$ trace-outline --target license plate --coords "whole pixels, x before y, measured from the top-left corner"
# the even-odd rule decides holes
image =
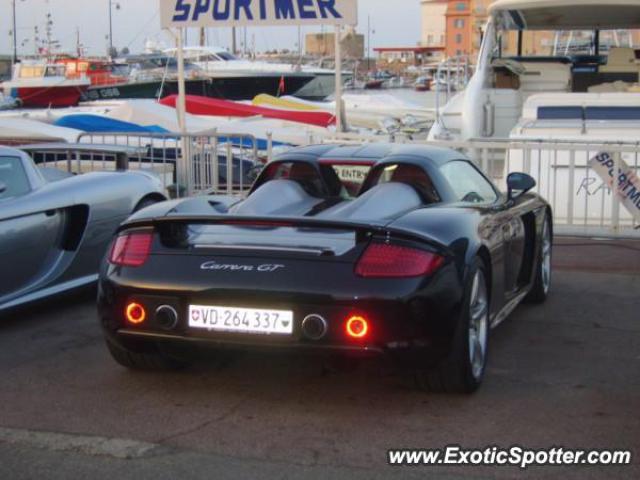
[[[189,310],[189,324],[191,328],[211,331],[256,334],[293,335],[293,311],[254,309],[212,306],[190,305]]]

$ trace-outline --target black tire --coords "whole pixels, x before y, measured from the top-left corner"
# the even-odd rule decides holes
[[[113,359],[120,365],[129,369],[136,370],[154,371],[161,370],[178,370],[186,368],[191,364],[188,361],[175,358],[161,352],[156,345],[150,344],[146,351],[134,351],[115,343],[107,338],[106,342],[108,349]]]
[[[451,351],[448,357],[434,367],[416,371],[414,377],[416,385],[420,390],[436,393],[469,394],[474,393],[482,383],[485,373],[489,349],[490,328],[489,324],[490,298],[489,280],[484,263],[480,258],[476,258],[471,266],[465,291],[465,296]],[[479,373],[472,366],[470,341],[471,335],[472,310],[471,305],[475,280],[478,275],[483,280],[486,294],[486,314],[484,336],[484,352]]]
[[[545,218],[538,255],[538,260],[535,267],[535,278],[533,286],[531,290],[525,299],[526,303],[540,304],[544,303],[548,298],[550,290],[552,273],[551,264],[553,248],[553,240],[551,222],[551,218],[547,215]],[[545,235],[548,235],[548,253],[549,257],[545,260]],[[548,272],[544,273],[546,268],[548,268]],[[549,263],[545,268],[545,262]]]

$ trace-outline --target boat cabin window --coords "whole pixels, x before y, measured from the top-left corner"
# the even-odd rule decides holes
[[[45,72],[45,66],[31,65],[22,65],[20,68],[20,78],[36,78],[43,77]]]
[[[50,65],[46,67],[45,77],[64,77],[66,74],[66,67],[63,65]]]
[[[460,160],[447,163],[440,168],[441,173],[445,178],[453,191],[458,202],[474,204],[487,204],[496,202],[498,198],[496,191],[488,180],[473,166],[469,162]]]
[[[227,61],[237,60],[237,58],[233,55],[231,53],[225,52],[218,52],[218,54],[217,54],[222,60]]]
[[[619,82],[634,84],[640,80],[640,48],[635,48],[640,38],[640,30],[608,30],[598,31],[584,30],[568,31],[510,30],[498,32],[496,46],[492,56],[492,76],[491,80],[493,88],[519,90],[526,94],[543,91],[548,92],[591,92],[614,91],[612,84]],[[606,90],[609,85],[613,90]]]

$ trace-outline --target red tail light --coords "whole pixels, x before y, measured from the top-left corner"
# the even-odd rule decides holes
[[[432,274],[440,268],[444,262],[444,258],[439,255],[425,251],[401,246],[378,243],[374,243],[369,246],[359,261],[356,267],[356,274],[361,277],[370,278],[395,278],[424,276]]]
[[[136,325],[143,323],[146,319],[146,312],[143,306],[139,304],[133,302],[128,304],[125,310],[126,319],[130,323]]]
[[[111,251],[109,262],[116,265],[132,267],[140,267],[145,263],[149,255],[153,238],[153,232],[148,231],[142,232],[134,232],[126,233],[116,238]]]
[[[348,336],[355,339],[364,339],[367,335],[369,331],[369,323],[364,317],[360,316],[351,316],[347,321],[345,326]]]

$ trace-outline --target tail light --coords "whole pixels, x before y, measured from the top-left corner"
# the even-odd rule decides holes
[[[109,262],[116,265],[131,267],[140,267],[145,263],[149,255],[153,238],[153,231],[139,231],[126,233],[117,237],[113,245],[110,255]]]
[[[407,247],[378,243],[374,243],[368,247],[356,266],[356,274],[361,277],[370,278],[396,278],[426,276],[434,273],[444,264],[444,258],[434,253]]]
[[[357,339],[364,339],[367,335],[369,331],[369,323],[364,317],[360,316],[351,316],[347,321],[345,326],[347,335],[352,338]]]
[[[146,319],[146,311],[143,306],[137,303],[133,302],[127,305],[125,311],[126,318],[129,323],[136,325],[143,323]]]

